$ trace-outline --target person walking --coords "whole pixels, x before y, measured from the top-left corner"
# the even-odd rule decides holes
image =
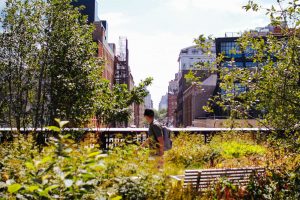
[[[144,114],[145,119],[149,125],[148,136],[148,138],[142,143],[141,147],[144,147],[149,146],[150,152],[150,158],[156,160],[158,163],[158,168],[162,168],[163,166],[164,145],[163,130],[161,126],[155,119],[155,115],[153,110],[151,109],[145,109]]]

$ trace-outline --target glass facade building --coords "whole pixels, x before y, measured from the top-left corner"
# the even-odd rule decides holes
[[[256,62],[253,62],[253,58],[255,51],[251,48],[249,47],[245,49],[247,50],[242,51],[238,44],[237,39],[238,41],[239,37],[225,37],[221,38],[216,38],[216,54],[218,55],[222,54],[224,55],[224,59],[223,60],[219,65],[220,68],[226,67],[227,68],[237,67],[240,68],[249,68],[258,67],[260,64]],[[237,95],[247,91],[249,88],[245,86],[242,86],[240,83],[236,82],[233,89],[230,91],[223,91],[219,86],[219,82],[216,90],[214,94],[219,94],[222,96],[228,94]],[[218,116],[223,116],[225,117],[229,115],[230,111],[231,110],[225,110],[217,105],[215,105],[214,110],[214,114]],[[258,116],[259,114],[257,111],[253,110],[251,111],[253,116]]]
[[[234,67],[256,67],[258,63],[254,63],[253,60],[254,51],[250,47],[248,48],[244,51],[242,51],[238,44],[237,39],[238,41],[238,37],[226,37],[222,38],[217,38],[216,41],[216,51],[217,55],[223,54],[224,55],[224,59],[220,66],[223,67],[229,67],[227,68]]]
[[[100,0],[73,0],[71,4],[77,7],[84,6],[84,9],[80,12],[84,15],[88,16],[88,22],[91,23],[92,23],[96,21],[100,21]]]

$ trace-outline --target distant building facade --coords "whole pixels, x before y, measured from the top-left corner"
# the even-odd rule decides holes
[[[216,55],[223,54],[224,58],[218,67],[221,68],[231,68],[235,67],[242,68],[246,68],[250,70],[254,70],[262,64],[254,61],[253,57],[255,53],[253,49],[249,47],[244,50],[241,49],[238,43],[238,40],[242,34],[230,33],[232,34],[226,33],[224,37],[216,38]],[[250,30],[249,33],[254,37],[260,37],[266,41],[268,35],[272,35],[276,37],[282,37],[282,31],[280,27],[276,27],[269,25],[265,27],[259,27],[253,30]],[[230,110],[225,111],[225,110],[216,105],[214,108],[214,115],[224,117],[230,116]],[[232,92],[235,93],[239,93],[247,91],[249,89],[245,86],[241,86],[240,82],[235,82],[235,86]],[[259,113],[254,110],[250,111],[252,117],[258,117]],[[217,85],[218,89],[215,91],[222,95],[226,93],[223,91],[219,88],[219,82]],[[273,58],[275,63],[277,61]]]
[[[216,54],[215,46],[214,44],[211,48],[211,52],[212,54],[211,56],[206,54],[203,50],[195,45],[182,49],[180,52],[178,60],[179,64],[179,78],[180,76],[180,71],[196,69],[202,69],[200,68],[195,66],[195,64],[200,63],[211,63],[215,62],[215,57],[216,59],[215,52]]]
[[[209,72],[205,67],[201,67],[196,64],[200,63],[208,63],[206,64],[214,63],[216,58],[216,52],[214,44],[211,48],[211,52],[212,52],[211,56],[208,55],[196,46],[193,46],[182,49],[180,52],[178,60],[179,64],[178,83],[177,105],[176,114],[176,126],[185,126],[184,119],[184,110],[186,109],[184,103],[184,95],[185,91],[189,88],[191,84],[186,80],[185,75],[189,73],[191,71],[193,72],[195,76],[199,78],[199,81],[203,81],[209,77],[210,76]]]
[[[120,37],[119,40],[119,48],[118,50],[115,68],[115,83],[118,84],[125,84],[129,86],[130,86],[131,78],[132,76],[129,64],[129,54],[128,39],[125,37]]]
[[[199,85],[197,84],[193,84],[188,87],[184,92],[183,97],[183,103],[184,107],[183,114],[183,126],[193,126],[194,124],[194,120],[197,119],[202,119],[208,117],[207,113],[203,108],[203,106],[206,106],[208,101],[213,95],[216,89],[217,83],[217,76],[216,74],[212,74]]]
[[[159,104],[159,110],[162,110],[167,109],[168,105],[168,94],[164,94],[166,95],[163,95]]]
[[[89,23],[93,23],[97,21],[100,21],[100,0],[73,0],[72,3],[73,6],[78,7],[84,6],[84,8],[85,9],[81,10],[82,15],[86,15],[88,17],[88,21]]]
[[[178,74],[175,74],[175,78],[169,82],[168,91],[168,100],[167,117],[167,124],[170,126],[176,126],[176,118],[177,102],[178,88],[179,90],[178,81]]]
[[[135,103],[134,106],[134,114],[135,112],[134,123],[135,127],[139,128],[143,128],[145,126],[144,115],[145,106],[144,103],[138,104]]]
[[[98,47],[97,56],[103,59],[105,63],[104,64],[103,78],[104,78],[110,81],[111,85],[115,84],[114,83],[115,69],[116,49],[116,45],[112,43],[108,43],[108,25],[106,21],[96,21],[98,22],[94,22],[95,28],[96,26],[93,36],[94,41],[97,42]]]
[[[100,0],[73,0],[72,5],[79,7],[83,6],[85,8],[81,10],[81,15],[86,15],[88,18],[88,23],[94,24],[95,28],[94,32],[93,33],[93,38],[94,42],[96,42],[98,46],[96,56],[103,59],[105,63],[104,65],[103,78],[104,78],[110,81],[111,85],[111,87],[114,83],[115,68],[116,60],[115,62],[116,54],[116,48],[115,44],[111,43],[108,43],[108,22],[100,19]]]
[[[149,93],[144,99],[145,108],[149,109],[153,109],[153,103],[151,95],[149,91],[148,90]]]

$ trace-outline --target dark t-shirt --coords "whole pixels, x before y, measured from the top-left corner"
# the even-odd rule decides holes
[[[162,129],[160,125],[157,121],[152,122],[149,126],[149,135],[150,141],[149,145],[150,149],[153,153],[158,154],[159,152],[159,147],[160,147],[158,139],[160,137],[162,137],[163,133],[162,134]]]

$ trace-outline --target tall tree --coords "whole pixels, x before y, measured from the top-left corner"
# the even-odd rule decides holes
[[[40,19],[41,21],[42,3],[40,0],[7,0],[3,15],[1,19],[3,30],[1,37],[1,46],[0,50],[1,57],[0,64],[1,68],[0,72],[1,80],[1,96],[3,97],[0,104],[4,107],[2,111],[4,112],[8,112],[7,120],[9,121],[10,126],[16,126],[19,130],[21,127],[26,127],[29,122],[30,124],[30,116],[32,113],[32,109],[31,109],[33,101],[32,96],[32,89],[34,88],[35,82],[34,77],[39,66],[39,43],[41,28],[39,24]]]
[[[238,42],[242,52],[250,59],[257,63],[257,67],[247,68],[241,68],[234,65],[234,60],[230,61],[233,66],[231,69],[221,67],[217,70],[220,78],[220,87],[224,92],[218,95],[214,98],[214,102],[225,109],[229,109],[231,116],[242,118],[252,118],[257,119],[260,124],[265,127],[283,131],[294,139],[289,141],[300,143],[298,138],[300,123],[300,0],[278,0],[276,5],[266,9],[251,1],[244,7],[247,11],[251,10],[256,12],[261,10],[265,10],[267,15],[270,19],[271,25],[281,32],[274,34],[271,33],[265,37],[259,36],[250,32],[245,32]],[[195,41],[199,46],[203,47],[205,41],[209,40],[211,44],[214,42],[212,38],[206,38],[201,36]],[[236,88],[237,83],[241,86],[248,89],[243,92],[233,92]],[[218,55],[217,64],[219,67],[225,55]],[[252,114],[260,113],[260,118]]]
[[[77,127],[84,126],[93,115],[101,116],[101,121],[108,124],[123,120],[127,120],[130,112],[128,108],[132,103],[141,101],[147,94],[144,88],[151,83],[152,79],[147,79],[131,91],[124,85],[115,85],[111,91],[107,82],[102,79],[102,61],[96,57],[97,46],[92,37],[94,26],[87,23],[87,17],[80,14],[80,9],[71,5],[71,0],[7,0],[6,6],[0,18],[4,32],[0,36],[0,98],[0,113],[1,121],[7,122],[10,126],[19,128],[32,126],[36,128],[54,123],[55,118],[70,120],[70,126]]]
[[[143,102],[148,93],[146,89],[152,82],[152,78],[148,78],[140,82],[138,86],[136,86],[131,90],[129,90],[126,84],[118,84],[114,85],[112,89],[110,89],[108,81],[104,81],[101,91],[99,93],[98,102],[96,108],[96,116],[99,124],[110,126],[112,126],[118,123],[125,123],[125,124],[129,121],[132,111],[129,107],[135,103],[139,104]]]
[[[98,88],[102,70],[99,61],[95,56],[97,47],[92,38],[92,34],[94,29],[93,25],[87,24],[87,17],[80,15],[79,8],[75,8],[70,4],[72,0],[50,0],[46,14],[47,23],[46,36],[47,40],[44,52],[47,59],[46,63],[47,79],[47,84],[49,95],[45,98],[48,98],[49,123],[53,122],[54,118],[68,119],[71,123],[71,125],[80,126],[89,119],[94,111],[94,106],[97,89]]]

